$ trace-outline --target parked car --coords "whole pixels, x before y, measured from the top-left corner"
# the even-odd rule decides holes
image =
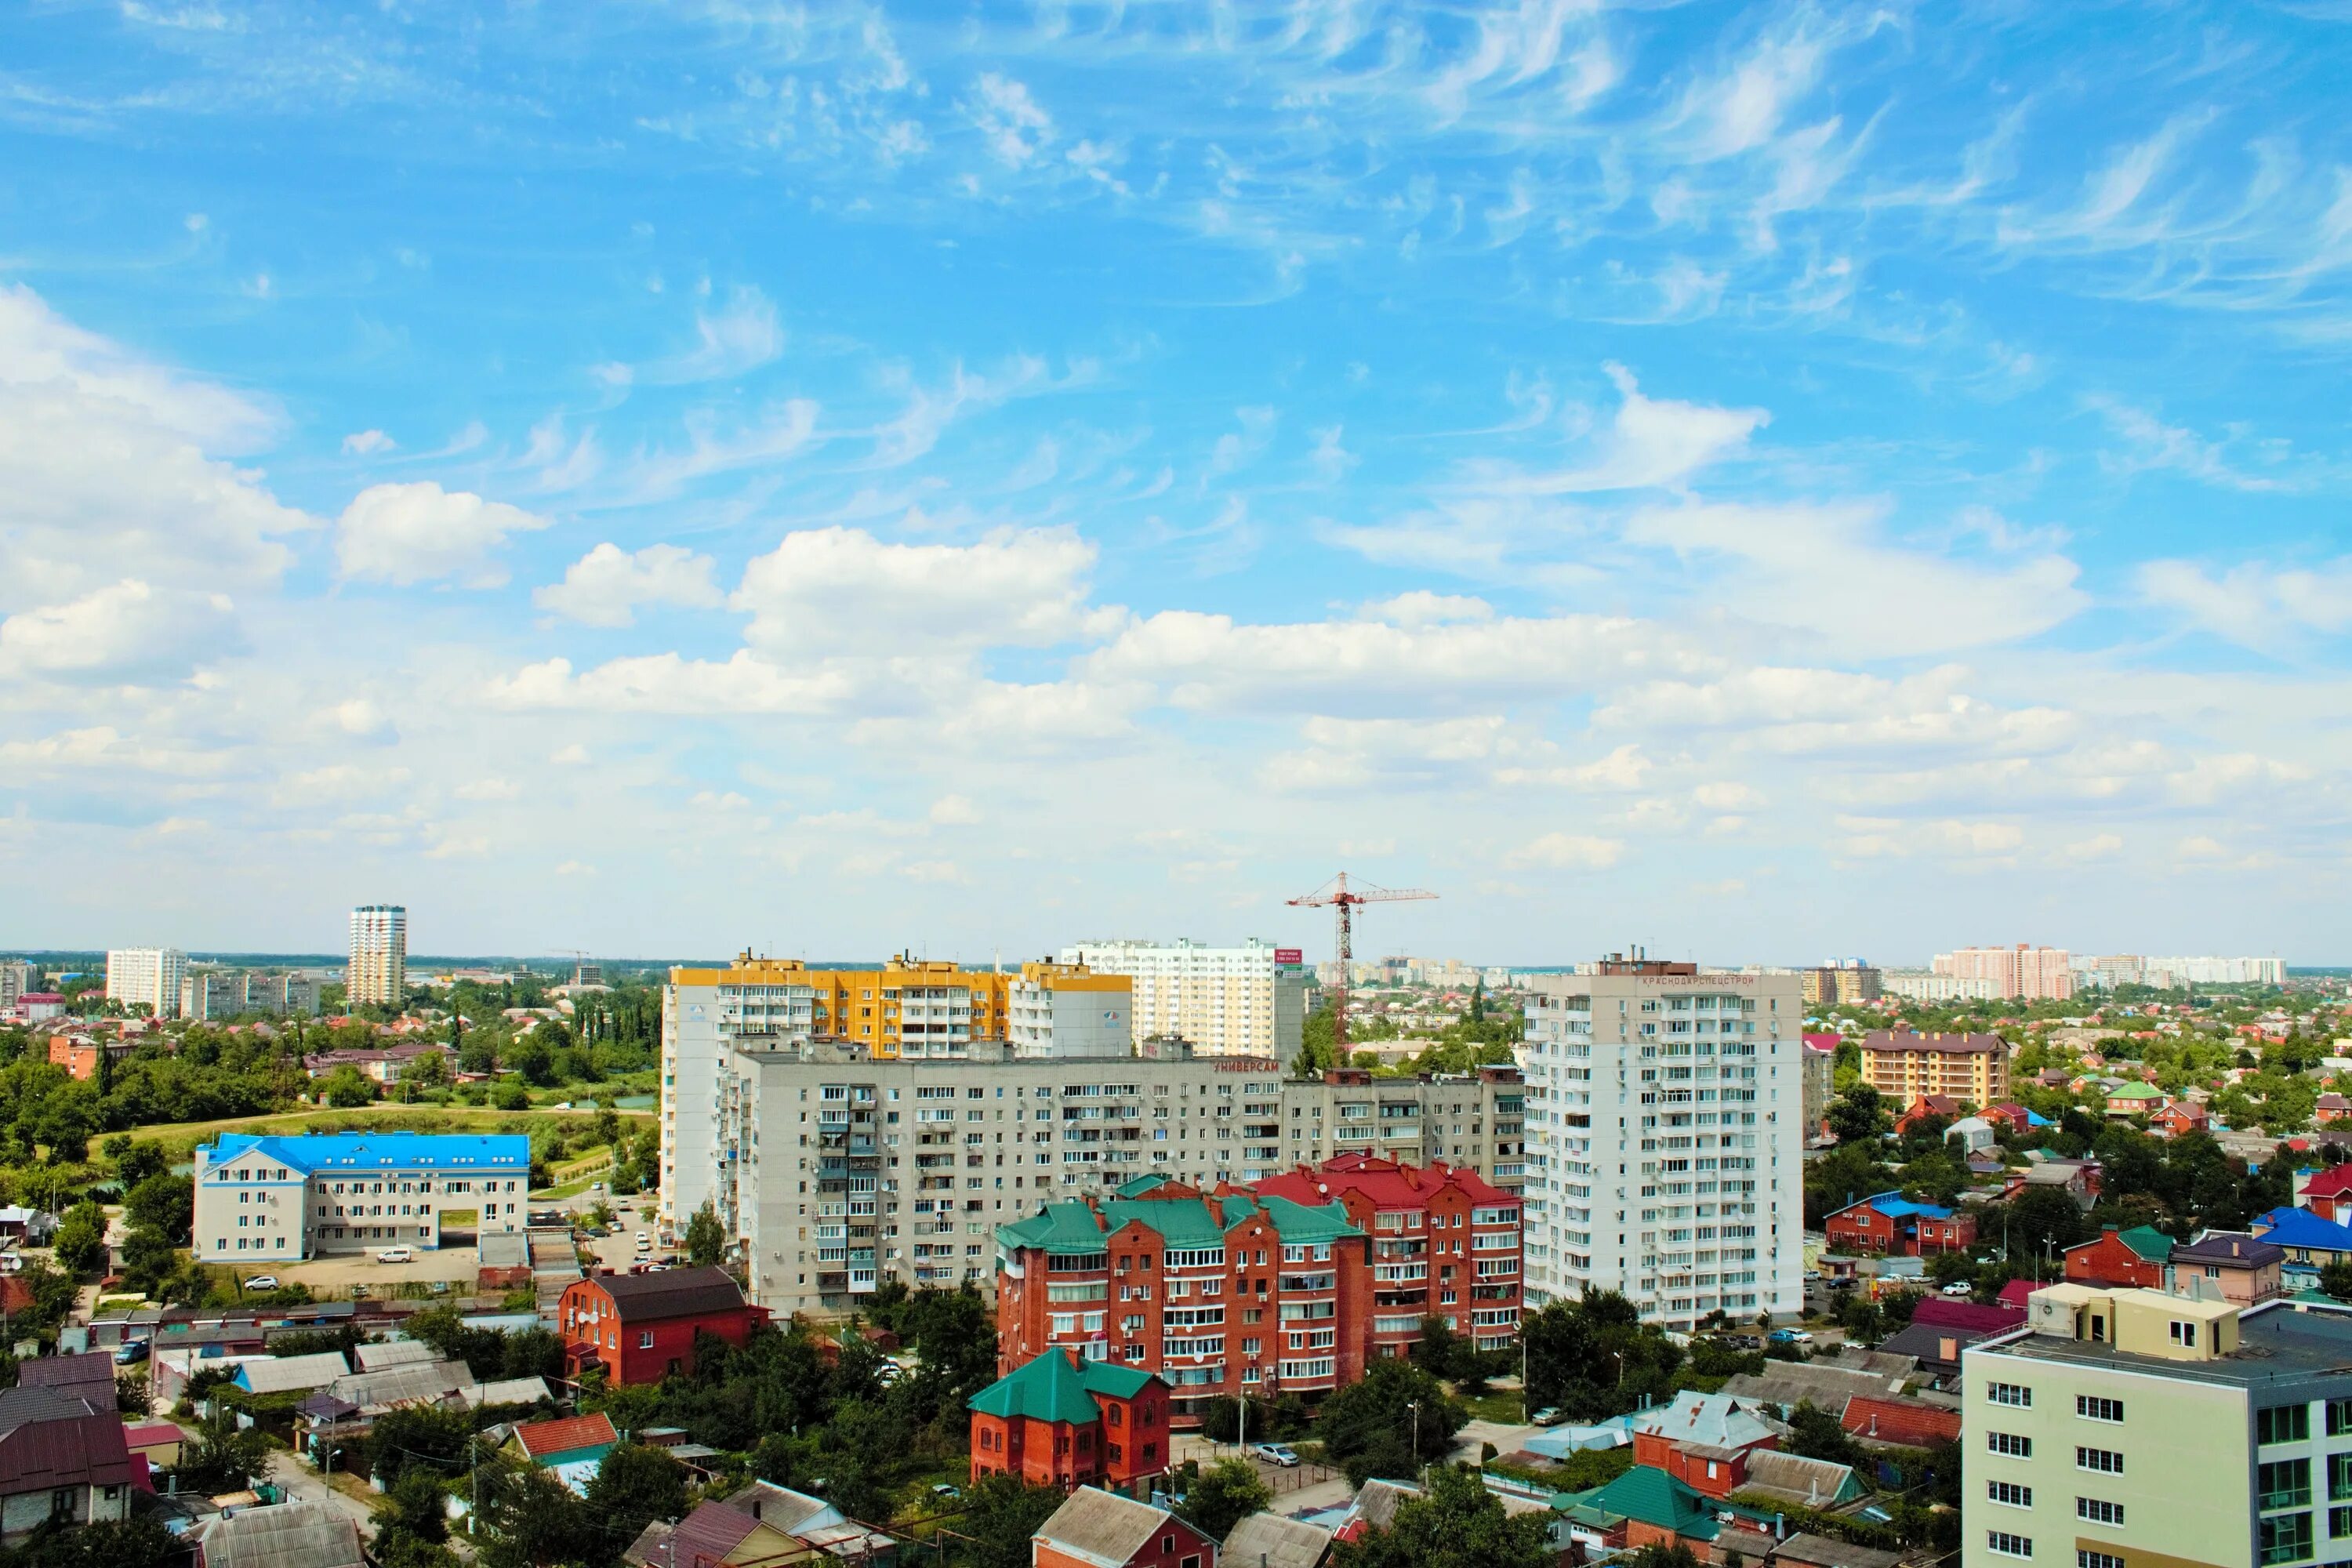
[[[1557,1407],[1546,1407],[1534,1412],[1529,1418],[1530,1422],[1537,1426],[1549,1427],[1559,1424],[1564,1418],[1564,1413]]]
[[[1814,1336],[1809,1331],[1790,1327],[1773,1330],[1767,1337],[1771,1343],[1796,1344],[1810,1343]]]
[[[279,1283],[275,1276],[264,1274],[248,1277],[241,1282],[244,1289],[265,1291],[274,1290],[279,1288]]]
[[[634,1237],[637,1248],[650,1250],[652,1246],[652,1239],[649,1233],[643,1231],[638,1231]]]
[[[952,1500],[961,1498],[961,1489],[954,1483],[941,1482],[933,1484],[931,1490],[932,1496],[944,1500]]]
[[[1261,1460],[1284,1468],[1297,1467],[1300,1462],[1298,1455],[1286,1445],[1276,1443],[1263,1443],[1253,1446],[1250,1451],[1252,1456]]]
[[[1941,1293],[1947,1297],[1965,1297],[1973,1294],[1974,1286],[1965,1281],[1956,1281],[1943,1287]]]
[[[115,1363],[121,1365],[135,1364],[147,1359],[150,1347],[146,1341],[135,1340],[126,1342],[117,1349],[114,1358]]]
[[[383,1263],[404,1263],[412,1260],[415,1255],[412,1247],[404,1246],[396,1246],[382,1249],[376,1254],[377,1261]]]
[[[446,1295],[451,1292],[451,1283],[445,1279],[437,1279],[431,1282],[431,1292],[436,1295]]]

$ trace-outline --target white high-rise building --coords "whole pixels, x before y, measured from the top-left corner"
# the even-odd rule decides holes
[[[107,955],[107,997],[128,1008],[144,1004],[156,1017],[177,1016],[188,958],[184,951],[166,948],[145,948],[110,951]]]
[[[1213,947],[1184,939],[1171,945],[1135,940],[1088,941],[1066,946],[1058,954],[1062,964],[1082,964],[1096,973],[1132,978],[1132,1030],[1136,1041],[1164,1035],[1180,1036],[1205,1055],[1271,1056],[1286,1062],[1297,1054],[1304,1018],[1304,977],[1297,973],[1297,953],[1252,938],[1236,947]]]
[[[1718,1308],[1735,1320],[1799,1312],[1802,1298],[1802,1005],[1798,974],[1702,971],[1696,964],[1611,957],[1588,974],[1530,975],[1526,1064],[1525,1267],[1530,1307],[1601,1288],[1622,1292],[1650,1319],[1685,1329]]]
[[[35,965],[22,961],[0,960],[0,1009],[13,1009],[20,995],[38,989],[39,972]]]
[[[371,905],[353,908],[350,917],[350,954],[346,978],[346,995],[349,1005],[375,1003],[396,1005],[405,1000],[406,912],[404,906]]]

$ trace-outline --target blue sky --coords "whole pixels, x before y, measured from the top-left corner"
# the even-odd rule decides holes
[[[1098,933],[1328,942],[1321,916],[1282,905],[1336,869],[1444,895],[1368,921],[1364,948],[1557,963],[1630,942],[1718,961],[1909,960],[1961,942],[2343,956],[2352,448],[2352,10],[2340,5],[1937,5],[301,6],[12,5],[0,74],[0,943],[332,947],[350,902],[404,900],[423,950],[1030,953]]]

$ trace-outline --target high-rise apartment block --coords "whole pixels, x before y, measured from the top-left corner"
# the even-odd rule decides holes
[[[1186,940],[1170,945],[1126,939],[1087,942],[1066,946],[1058,956],[1065,964],[1082,964],[1095,973],[1129,976],[1133,983],[1133,1030],[1137,1041],[1154,1036],[1179,1036],[1209,1055],[1269,1055],[1287,1062],[1297,1056],[1302,1042],[1307,981],[1297,952],[1250,938],[1238,947],[1217,948]]]
[[[1922,1095],[1947,1095],[1979,1109],[2007,1098],[2011,1090],[2010,1049],[2004,1037],[1990,1033],[1921,1032],[1900,1028],[1871,1031],[1860,1041],[1860,1079],[1902,1107]]]
[[[1961,1352],[1965,1416],[1961,1568],[2280,1568],[2352,1557],[2352,1321],[2342,1313],[2282,1302],[2245,1310],[2216,1297],[2070,1285],[2049,1286],[2029,1297],[2027,1331],[1971,1345]]]
[[[2023,1000],[2064,1000],[2073,997],[2075,981],[2067,950],[2017,943],[2014,947],[1964,948],[1935,955],[1931,967],[1934,974],[1988,983],[1995,997]]]
[[[2154,957],[2128,954],[2097,956],[2077,955],[2072,962],[2082,984],[2105,986],[2131,984],[2168,990],[2198,985],[2237,984],[2284,986],[2286,977],[2284,961],[2275,957],[2183,956]]]
[[[1340,1068],[1316,1078],[1285,1079],[1283,1141],[1263,1153],[1293,1164],[1317,1164],[1346,1154],[1373,1155],[1419,1165],[1441,1162],[1474,1166],[1496,1185],[1517,1194],[1526,1173],[1526,1080],[1516,1068],[1489,1067],[1469,1076],[1423,1079],[1380,1076],[1365,1068]]]
[[[155,1017],[177,1016],[188,958],[183,951],[167,948],[110,950],[107,955],[107,999],[121,1003],[126,1009],[144,1005]]]
[[[1054,963],[1024,963],[1020,976],[1009,986],[1006,1037],[1013,1056],[1032,1058],[1087,1058],[1126,1054],[1132,1040],[1132,981],[1126,975],[1096,973],[1082,965]]]
[[[0,1011],[14,1009],[19,998],[27,993],[38,991],[39,972],[34,964],[21,961],[0,961]]]
[[[1809,1007],[1854,1004],[1877,1000],[1883,994],[1883,974],[1879,969],[1858,959],[1832,960],[1822,965],[1800,971],[1801,999]]]
[[[1801,1303],[1802,1005],[1797,974],[1704,971],[1696,965],[1612,955],[1584,974],[1533,974],[1527,1020],[1527,1296],[1531,1304],[1574,1298],[1590,1287],[1622,1292],[1649,1318],[1685,1329],[1718,1309],[1736,1318],[1796,1313]]]
[[[373,1004],[398,1005],[406,999],[407,913],[404,906],[371,905],[355,908],[351,913],[349,963],[346,973],[346,1000],[351,1005]]]
[[[192,972],[184,978],[181,993],[181,1016],[199,1021],[227,1020],[253,1012],[271,1016],[317,1016],[319,1010],[318,983],[312,978],[298,974],[265,974],[218,969]]]

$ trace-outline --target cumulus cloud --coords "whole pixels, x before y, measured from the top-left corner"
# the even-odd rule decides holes
[[[2176,614],[2196,628],[2258,651],[2280,653],[2309,635],[2337,636],[2352,628],[2352,558],[2339,558],[2311,568],[2282,568],[2251,562],[2217,573],[2184,560],[2160,560],[2143,564],[2136,574],[2140,595],[2149,604]]]
[[[508,581],[508,567],[492,556],[509,534],[544,529],[551,520],[467,491],[446,491],[436,482],[380,483],[360,492],[344,510],[336,525],[336,550],[341,576],[403,585],[450,579],[470,588],[496,587]]]
[[[383,430],[373,428],[345,436],[341,443],[341,450],[345,455],[370,456],[393,449],[397,445]]]
[[[240,650],[244,645],[229,599],[224,595],[157,588],[139,579],[126,579],[70,602],[20,612],[0,622],[0,675],[111,684],[144,684],[186,679],[200,666]]]
[[[658,543],[633,552],[604,542],[567,569],[562,582],[535,589],[532,601],[541,607],[580,624],[607,627],[625,627],[634,624],[635,609],[644,606],[714,607],[726,598],[714,580],[713,560],[678,546]]]
[[[1118,614],[1089,608],[1086,599],[1097,549],[1071,530],[1004,531],[970,545],[890,543],[857,529],[837,527],[789,533],[774,551],[751,561],[730,606],[751,615],[745,639],[762,652],[787,657],[980,648],[993,646],[1044,647],[1097,633],[1117,623]]]
[[[1504,864],[1514,868],[1538,868],[1570,870],[1599,871],[1614,867],[1622,857],[1623,846],[1620,840],[1556,831],[1545,834],[1506,856]]]

